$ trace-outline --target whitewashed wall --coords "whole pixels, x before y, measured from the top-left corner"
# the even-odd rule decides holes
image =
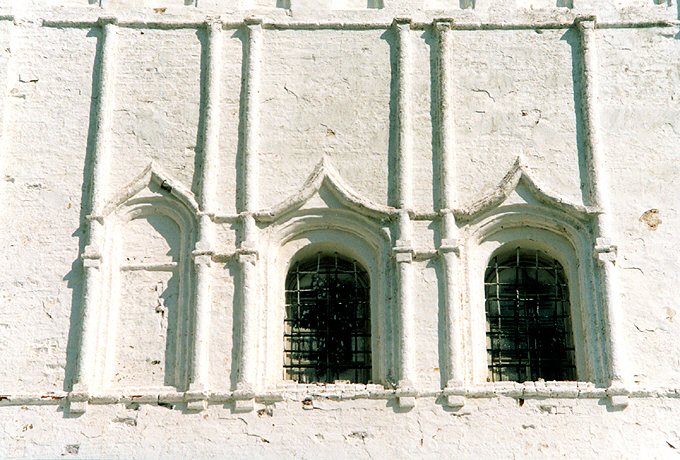
[[[324,0],[95,0],[0,0],[0,81],[6,82],[0,104],[0,357],[0,457],[276,457],[325,458],[376,457],[672,457],[680,447],[680,318],[676,290],[679,283],[680,127],[680,6],[663,1]],[[477,283],[492,241],[522,233],[522,228],[549,245],[571,240],[574,271],[580,276],[583,347],[579,383],[485,384]],[[281,289],[286,265],[296,250],[319,239],[321,246],[356,252],[373,271],[374,385],[301,386],[281,381]]]

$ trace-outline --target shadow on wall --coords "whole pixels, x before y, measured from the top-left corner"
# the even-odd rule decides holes
[[[394,30],[390,28],[379,37],[388,44],[390,51],[390,87],[389,110],[389,127],[388,150],[388,205],[393,206],[399,206],[398,166],[399,144],[398,134],[399,128],[398,110],[399,96],[398,54],[399,50],[398,38]]]
[[[430,74],[430,107],[431,127],[432,177],[432,197],[433,209],[438,210],[442,208],[441,197],[440,193],[441,189],[441,180],[440,173],[441,169],[440,154],[440,130],[439,89],[440,82],[439,77],[439,66],[438,57],[439,49],[437,33],[431,28],[427,28],[421,36],[429,48]]]
[[[242,328],[241,318],[243,318],[243,306],[242,293],[241,289],[234,289],[232,303],[232,329],[231,333],[232,341],[231,357],[230,376],[230,389],[237,389],[237,384],[240,371],[240,360],[241,352],[238,344],[241,344]],[[243,282],[242,275],[242,270],[240,269],[238,261],[232,259],[226,265],[227,270],[234,281],[234,286],[241,286]]]
[[[572,72],[573,92],[576,127],[576,143],[578,151],[579,177],[583,178],[587,178],[589,174],[587,167],[588,162],[586,149],[585,122],[583,116],[583,82],[582,77],[583,58],[581,48],[581,39],[578,31],[574,28],[569,28],[561,38],[570,46],[572,59]],[[589,185],[590,181],[585,180],[581,180],[581,196],[584,204],[590,204],[592,194]]]
[[[203,154],[205,141],[204,137],[205,125],[205,121],[207,110],[207,103],[206,98],[208,81],[207,83],[208,47],[207,31],[203,28],[196,30],[196,35],[201,45],[200,68],[199,83],[200,81],[199,117],[196,135],[194,158],[194,175],[192,179],[191,190],[195,197],[199,197],[200,191],[203,166]]]
[[[83,169],[83,179],[81,191],[81,209],[79,219],[79,227],[71,236],[79,238],[78,249],[78,258],[72,263],[71,270],[62,278],[68,282],[68,286],[72,291],[71,311],[67,347],[65,373],[63,387],[64,391],[71,391],[77,371],[77,362],[81,336],[82,325],[83,285],[84,273],[82,260],[79,255],[84,252],[87,239],[87,217],[91,212],[90,201],[93,172],[93,162],[96,130],[97,124],[97,111],[99,104],[99,97],[98,90],[102,57],[102,36],[100,27],[94,27],[88,31],[86,36],[98,40],[93,65],[91,91],[91,102],[89,114],[89,122],[87,138],[87,145]],[[90,0],[90,3],[97,2],[99,0]]]

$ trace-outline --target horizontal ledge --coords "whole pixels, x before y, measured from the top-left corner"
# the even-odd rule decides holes
[[[414,396],[421,399],[446,397],[456,395],[471,399],[491,399],[499,397],[506,397],[528,399],[598,399],[620,394],[620,389],[599,388],[591,384],[570,384],[559,382],[552,384],[548,382],[545,386],[519,385],[485,385],[463,388],[453,388],[440,391],[414,391]],[[400,397],[399,390],[379,388],[366,388],[365,385],[349,385],[324,386],[302,385],[279,388],[269,391],[255,393],[254,399],[262,404],[281,401],[299,401],[316,398],[341,401],[363,399],[388,400]],[[190,402],[197,399],[182,392],[166,392],[100,393],[91,393],[86,400],[91,404],[97,405],[137,403],[142,404],[173,404]],[[54,392],[43,394],[0,394],[0,406],[37,405],[58,405],[70,400],[67,392]],[[680,388],[672,389],[639,388],[630,391],[627,396],[631,398],[680,398]],[[239,399],[238,393],[230,391],[208,392],[206,401],[211,404],[225,404]]]
[[[176,262],[171,262],[167,263],[151,263],[129,264],[122,264],[120,267],[121,271],[171,271],[177,268],[180,265]]]
[[[560,20],[508,22],[502,21],[454,21],[450,23],[450,30],[472,31],[477,30],[524,30],[547,29],[568,29],[574,27],[578,22],[586,20],[593,21],[592,16],[576,16]],[[319,22],[285,21],[270,22],[263,21],[261,25],[262,29],[277,30],[387,30],[393,27],[393,21],[337,21]],[[175,29],[196,29],[205,28],[215,21],[210,17],[203,19],[197,19],[182,21],[170,19],[164,20],[129,19],[111,20],[118,26],[122,28]],[[680,26],[680,20],[651,19],[643,21],[619,21],[595,22],[595,28],[599,29],[673,27]],[[51,18],[42,20],[43,27],[71,28],[99,27],[102,23],[99,18],[87,20]],[[231,21],[220,22],[223,29],[236,29],[250,25],[249,21],[245,19],[241,21]],[[433,22],[413,22],[410,28],[414,30],[425,30],[433,27]],[[0,16],[0,20],[16,20],[11,16]]]

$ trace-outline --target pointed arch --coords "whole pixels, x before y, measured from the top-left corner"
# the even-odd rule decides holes
[[[316,166],[303,185],[298,191],[276,205],[257,214],[258,219],[267,222],[279,220],[285,215],[301,208],[317,194],[324,190],[329,191],[339,202],[341,206],[350,209],[363,216],[376,219],[386,219],[396,214],[397,210],[391,207],[378,204],[355,193],[325,156]]]
[[[456,217],[460,221],[472,221],[482,214],[502,205],[506,202],[513,192],[518,190],[519,186],[524,186],[535,202],[544,205],[548,208],[559,210],[568,215],[582,219],[600,212],[598,208],[572,203],[562,198],[550,195],[534,179],[519,155],[506,174],[496,187],[484,193],[468,207],[455,210]]]
[[[170,196],[183,205],[193,214],[198,214],[199,210],[199,206],[193,194],[170,176],[156,163],[152,161],[144,170],[116,193],[112,197],[96,214],[102,216],[107,216],[125,204],[132,204],[137,196],[144,190],[148,190],[159,196]]]
[[[347,189],[337,174],[326,162],[321,162],[299,192],[270,211],[269,217],[272,221],[266,236],[263,249],[267,256],[264,266],[267,298],[265,315],[267,332],[264,377],[269,384],[278,384],[283,377],[286,274],[290,272],[295,263],[322,255],[331,255],[354,261],[365,269],[369,286],[370,332],[366,334],[370,344],[371,356],[368,373],[372,381],[384,383],[392,379],[392,362],[395,345],[391,334],[393,313],[390,304],[391,274],[394,269],[391,263],[392,238],[389,229],[390,209],[366,203]],[[332,203],[313,201],[311,206],[306,206],[319,191],[328,190],[337,200]]]

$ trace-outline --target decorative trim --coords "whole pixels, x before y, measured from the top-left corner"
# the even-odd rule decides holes
[[[506,397],[520,399],[551,400],[553,405],[559,405],[559,400],[569,399],[592,400],[609,399],[612,406],[626,404],[631,399],[668,398],[673,399],[680,398],[680,388],[650,388],[646,387],[624,390],[618,387],[599,387],[587,382],[500,382],[474,386],[463,387],[455,390],[408,392],[392,389],[386,389],[380,385],[342,384],[297,385],[264,392],[243,393],[235,391],[200,393],[166,391],[162,392],[135,392],[109,393],[93,392],[89,394],[62,391],[41,393],[10,393],[0,394],[0,407],[25,406],[58,406],[70,401],[72,411],[74,402],[97,405],[129,404],[133,403],[155,405],[174,405],[202,399],[212,405],[222,405],[241,400],[252,400],[257,403],[264,404],[283,401],[301,401],[307,399],[332,399],[338,401],[367,400],[390,400],[402,397],[442,399],[446,402],[449,397],[456,396],[456,403],[464,402],[468,399],[494,399]]]
[[[257,212],[255,216],[258,221],[269,223],[280,219],[286,214],[299,209],[315,194],[325,185],[343,205],[363,216],[375,219],[386,220],[390,219],[399,212],[394,208],[377,204],[356,194],[343,180],[339,174],[324,156],[303,185],[300,190],[272,208]]]
[[[194,254],[194,260],[196,280],[196,287],[194,294],[195,309],[193,349],[190,390],[199,395],[206,393],[209,386],[209,373],[210,319],[212,299],[211,287],[212,281],[211,256],[214,245],[214,223],[210,217],[216,207],[215,199],[217,174],[219,166],[220,94],[221,76],[222,26],[220,22],[214,21],[207,24],[206,75],[203,81],[205,102],[203,144],[201,151],[203,158],[200,195],[200,207],[205,214],[200,216],[199,227],[199,237]],[[196,411],[203,410],[208,403],[202,399],[198,399],[190,403],[190,409]]]
[[[107,190],[110,156],[110,141],[113,107],[115,72],[115,55],[117,48],[117,32],[115,21],[103,18],[96,23],[101,27],[99,73],[96,90],[97,98],[91,184],[91,190],[89,200],[89,209],[94,215],[101,214],[97,211],[102,207]],[[74,388],[84,392],[88,391],[94,376],[95,359],[97,354],[96,344],[97,339],[98,308],[101,301],[101,252],[104,237],[103,220],[88,220],[87,229],[87,240],[83,259],[93,259],[92,255],[97,255],[98,262],[90,261],[84,264],[85,277],[83,291],[82,325],[76,375],[74,379]],[[73,410],[85,412],[88,401],[76,405]]]
[[[261,20],[252,18],[245,23],[247,30],[247,46],[245,68],[247,73],[244,77],[245,87],[244,131],[242,152],[243,159],[240,165],[243,177],[244,189],[240,208],[244,211],[255,211],[258,207],[258,182],[259,168],[258,147],[259,125],[259,98],[262,58],[261,54],[262,42],[262,25]]]
[[[593,20],[592,14],[582,14],[576,15],[572,12],[551,11],[533,21],[523,21],[481,20],[470,19],[470,15],[463,13],[462,17],[438,18],[428,14],[423,21],[412,21],[411,30],[424,30],[432,27],[432,21],[450,21],[452,30],[522,30],[545,29],[566,29],[574,27],[576,22],[583,20]],[[275,20],[261,20],[261,28],[267,30],[385,30],[393,26],[393,18],[371,21],[357,20],[300,21],[289,19]],[[116,17],[120,28],[169,30],[184,29],[196,29],[205,28],[213,20],[213,16],[206,16],[200,19],[183,20],[171,17],[149,20],[147,16],[136,16],[128,14]],[[595,27],[602,29],[676,27],[680,24],[680,20],[659,18],[651,18],[647,20],[633,20],[603,21]],[[67,15],[51,14],[42,20],[42,26],[58,28],[91,28],[98,24],[99,18],[94,15],[89,19],[74,19]],[[232,21],[226,20],[222,22],[224,29],[239,29],[252,19],[237,14]],[[0,16],[0,20],[15,21],[21,20],[13,15]],[[385,12],[380,15],[387,18],[392,14]],[[358,18],[364,16],[359,14]]]
[[[412,208],[413,164],[413,144],[411,98],[412,87],[411,68],[411,18],[395,18],[393,28],[396,33],[398,41],[398,62],[397,66],[398,78],[398,89],[397,93],[398,105],[397,123],[398,127],[398,142],[397,165],[398,195],[397,200],[399,208],[406,209]]]
[[[188,208],[193,214],[197,215],[199,210],[199,206],[193,195],[189,190],[185,189],[181,183],[173,179],[155,162],[151,161],[147,167],[135,178],[112,197],[102,208],[99,213],[102,217],[110,214],[122,205],[126,203],[141,191],[149,187],[150,184],[155,183],[163,190],[169,193],[176,198]]]
[[[473,220],[483,213],[501,205],[520,184],[524,185],[538,201],[549,207],[557,209],[567,214],[582,220],[591,215],[598,215],[601,211],[598,207],[585,206],[571,203],[561,198],[551,196],[538,186],[519,156],[518,156],[510,169],[498,185],[487,192],[469,206],[465,208],[453,210],[457,219],[465,222]]]
[[[612,385],[625,385],[630,376],[625,364],[625,351],[618,284],[618,278],[614,264],[616,252],[611,250],[613,246],[608,239],[612,234],[612,225],[608,214],[609,208],[609,186],[600,136],[600,124],[596,105],[598,90],[596,77],[598,68],[595,32],[597,25],[595,18],[583,18],[575,22],[581,38],[582,72],[581,78],[582,86],[582,114],[584,122],[587,175],[591,202],[603,209],[596,217],[596,246],[608,246],[607,255],[601,254],[598,260],[602,273],[604,288],[606,313],[605,322],[611,380]]]

